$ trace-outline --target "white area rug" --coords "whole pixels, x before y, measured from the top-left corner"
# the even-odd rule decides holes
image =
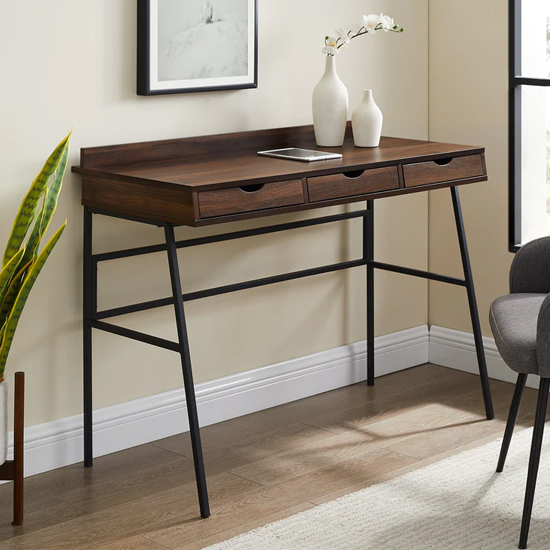
[[[514,435],[504,473],[495,473],[500,444],[500,440],[352,494],[213,546],[208,550],[425,550],[429,549],[446,550],[514,550],[518,544],[532,430],[527,430]],[[528,546],[532,550],[550,550],[550,426],[548,424],[539,474]]]

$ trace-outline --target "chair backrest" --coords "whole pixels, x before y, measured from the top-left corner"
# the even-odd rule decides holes
[[[523,245],[517,253],[512,263],[510,270],[510,293],[516,293],[526,292],[546,294],[550,293],[550,237],[542,237]]]

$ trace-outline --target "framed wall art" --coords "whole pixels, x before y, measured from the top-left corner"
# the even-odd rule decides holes
[[[138,0],[137,91],[138,95],[149,95],[251,88],[257,87],[257,0]]]

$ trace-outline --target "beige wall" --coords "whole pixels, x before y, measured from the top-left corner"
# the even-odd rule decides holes
[[[76,164],[80,147],[311,123],[311,91],[323,72],[322,39],[326,33],[361,16],[364,10],[392,13],[408,30],[403,36],[384,34],[358,39],[338,59],[338,71],[349,89],[352,109],[358,103],[363,87],[371,87],[386,117],[385,134],[427,138],[427,0],[384,0],[335,2],[331,0],[259,0],[259,88],[254,90],[144,98],[135,95],[135,0],[33,0],[5,3],[0,20],[3,83],[0,89],[0,243],[4,243],[22,196],[48,153],[70,128],[74,128],[70,164]],[[196,302],[187,307],[196,381],[207,380],[360,340],[365,338],[364,275],[350,273],[328,275]],[[8,378],[17,368],[28,372],[27,425],[33,425],[81,412],[81,216],[79,178],[68,173],[54,226],[67,217],[69,226],[35,288],[19,327],[8,367]],[[319,228],[182,252],[183,286],[190,290],[343,259],[359,252],[358,222]],[[101,407],[174,388],[182,382],[176,355],[104,334],[95,335],[95,407]],[[427,195],[377,202],[377,250],[380,258],[423,268],[427,266]],[[161,255],[148,258],[123,260],[100,269],[101,308],[168,294],[166,259]],[[393,275],[381,275],[377,282],[377,335],[427,323],[427,284]],[[162,231],[120,221],[96,219],[95,250],[160,242]],[[172,311],[167,308],[129,318],[126,324],[167,337],[174,336]],[[179,238],[210,232],[181,229]]]
[[[508,271],[513,255],[508,252],[507,80],[508,74],[507,2],[499,0],[431,0],[429,7],[429,133],[432,140],[485,146],[489,178],[489,182],[462,187],[460,191],[483,332],[487,336],[491,336],[488,320],[489,305],[498,296],[508,291]],[[430,192],[429,207],[429,262],[431,270],[457,276],[462,274],[449,190]],[[464,289],[430,282],[429,301],[429,320],[430,324],[471,332],[471,325]]]

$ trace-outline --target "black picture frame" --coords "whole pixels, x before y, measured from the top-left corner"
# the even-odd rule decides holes
[[[229,90],[258,88],[258,27],[257,0],[247,0],[247,46],[246,75],[208,77],[161,80],[159,76],[159,58],[158,54],[159,44],[158,36],[159,4],[160,0],[137,0],[137,94],[144,96]],[[219,23],[211,18],[208,22]],[[206,4],[210,5],[209,1],[205,0]]]

